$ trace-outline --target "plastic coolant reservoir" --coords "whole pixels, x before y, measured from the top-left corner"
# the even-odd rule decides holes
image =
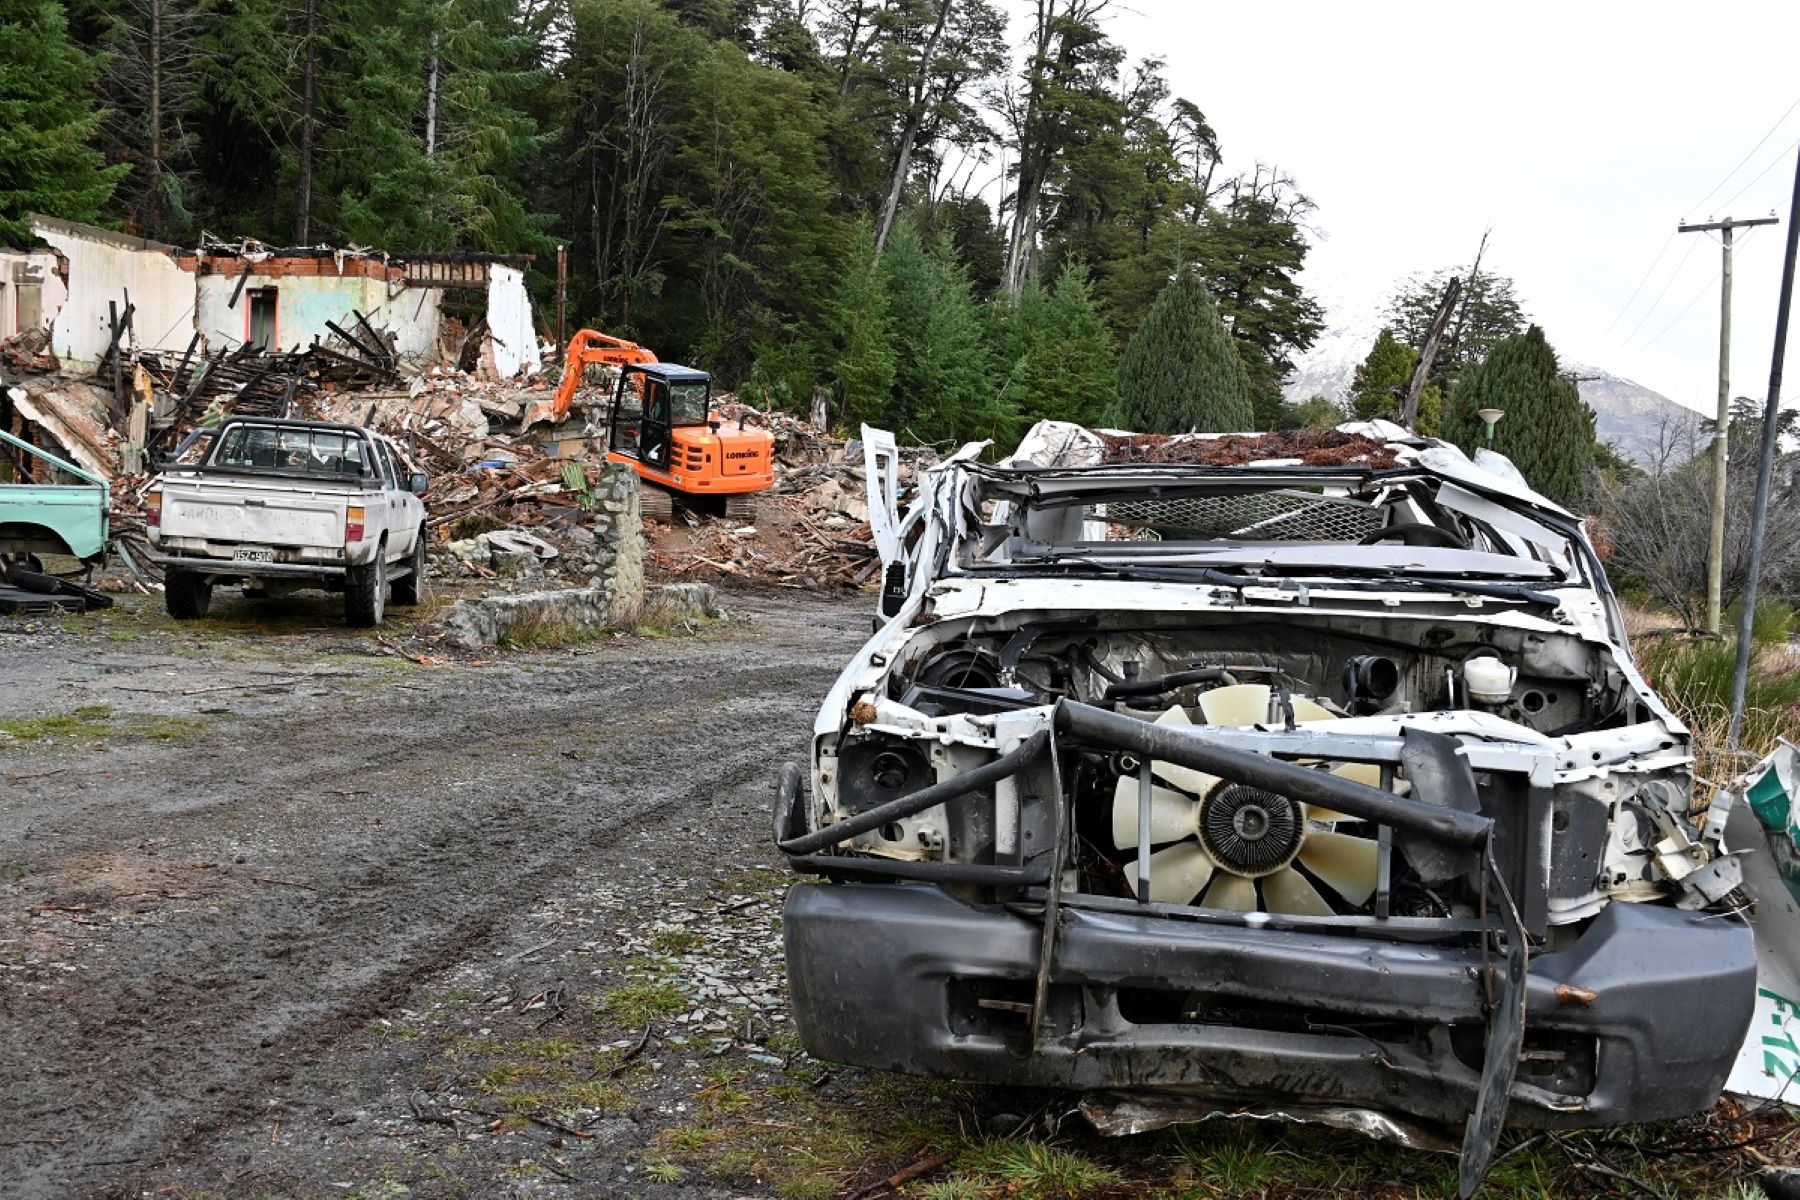
[[[1499,705],[1510,699],[1517,671],[1496,657],[1483,655],[1467,660],[1462,667],[1462,677],[1470,698],[1478,704]]]

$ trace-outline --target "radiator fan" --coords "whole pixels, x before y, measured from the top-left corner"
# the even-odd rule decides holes
[[[1354,908],[1366,903],[1376,887],[1378,842],[1336,830],[1351,817],[1175,764],[1153,760],[1150,822],[1151,864],[1151,900],[1219,909],[1324,916],[1337,911],[1320,890],[1321,885]],[[1203,692],[1198,703],[1207,724],[1245,728],[1268,720],[1271,688],[1262,684],[1241,684]],[[1122,775],[1116,785],[1113,813],[1113,840],[1119,849],[1137,849],[1140,781],[1136,775]],[[1380,769],[1372,764],[1338,763],[1329,773],[1372,786],[1380,785]],[[1296,722],[1335,720],[1336,715],[1309,699],[1295,695],[1292,702]],[[1190,724],[1184,709],[1175,705],[1157,719],[1159,724]],[[1135,894],[1139,881],[1127,865],[1128,882]]]

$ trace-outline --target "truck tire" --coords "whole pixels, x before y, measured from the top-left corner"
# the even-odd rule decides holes
[[[164,585],[165,606],[169,615],[176,620],[196,620],[204,618],[208,613],[213,588],[210,579],[195,572],[171,567],[165,572]]]
[[[391,601],[398,606],[415,606],[421,603],[425,596],[426,550],[427,531],[422,524],[416,535],[409,562],[410,572],[407,576],[394,582],[391,586]]]
[[[353,628],[371,628],[380,624],[383,618],[388,589],[385,560],[385,542],[378,546],[373,562],[363,567],[351,568],[347,576],[344,595],[346,624]]]

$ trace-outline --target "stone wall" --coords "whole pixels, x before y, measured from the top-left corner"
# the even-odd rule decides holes
[[[645,558],[639,479],[630,468],[610,463],[588,469],[588,477],[597,501],[576,534],[564,529],[554,536],[565,545],[581,541],[583,558],[591,567],[585,587],[507,594],[458,600],[442,627],[446,640],[471,649],[508,641],[561,640],[612,628],[630,628],[636,624],[645,607]]]

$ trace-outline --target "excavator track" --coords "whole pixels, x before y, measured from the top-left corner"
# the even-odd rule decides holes
[[[675,497],[670,493],[657,486],[646,484],[640,488],[640,506],[642,516],[646,519],[665,524],[671,523],[674,518]]]

